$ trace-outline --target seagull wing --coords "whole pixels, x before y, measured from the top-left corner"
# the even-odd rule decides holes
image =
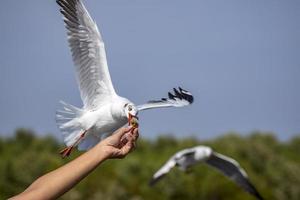
[[[103,101],[108,101],[112,96],[116,94],[112,84],[107,64],[105,49],[103,41],[96,24],[90,16],[81,0],[57,0],[57,2],[61,8],[60,11],[64,17],[65,26],[67,30],[68,40],[71,50],[74,63],[76,67],[77,77],[77,83],[78,81],[81,96],[84,106],[84,108],[91,109],[99,105]]]
[[[193,148],[186,148],[188,149],[184,149],[176,153],[173,157],[177,160],[178,160],[184,157],[194,156],[195,152],[195,149]]]
[[[168,94],[168,98],[163,98],[160,100],[149,101],[148,103],[141,105],[137,106],[137,108],[139,111],[148,109],[164,107],[181,107],[186,106],[192,104],[194,100],[193,95],[189,92],[179,87],[178,90],[174,88],[174,94],[173,94],[169,92]]]
[[[169,159],[153,176],[152,179],[151,179],[149,184],[152,186],[153,185],[166,175],[170,170],[178,164],[177,161],[186,156],[194,155],[194,150],[192,149],[185,149],[183,150],[178,152]]]
[[[215,168],[220,171],[226,176],[228,177],[235,182],[241,187],[248,192],[253,195],[258,199],[261,200],[263,199],[261,195],[258,192],[252,183],[250,182],[246,173],[234,159],[228,157],[218,153],[214,152],[205,162],[209,165]]]
[[[152,186],[153,185],[166,175],[172,168],[176,166],[176,159],[173,157],[167,161],[153,176],[149,183]]]

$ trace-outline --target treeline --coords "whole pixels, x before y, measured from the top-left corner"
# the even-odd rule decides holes
[[[254,198],[216,171],[204,165],[198,165],[186,174],[176,169],[154,187],[149,187],[148,182],[153,174],[172,154],[181,149],[201,144],[208,145],[219,152],[234,158],[246,169],[251,180],[265,199],[292,200],[300,200],[300,137],[296,137],[286,142],[279,141],[274,135],[265,133],[254,133],[244,137],[237,134],[228,134],[212,140],[200,141],[194,138],[178,139],[168,136],[162,136],[153,141],[141,139],[139,140],[137,149],[123,160],[110,160],[106,162],[60,199],[68,200],[85,199],[103,199],[107,200],[124,199],[138,200],[143,199],[155,200],[164,199],[180,200],[184,199],[211,200],[250,200]],[[69,159],[61,159],[57,152],[64,146],[52,137],[36,137],[34,133],[26,130],[17,130],[14,137],[0,139],[0,199],[6,199],[22,191],[38,177],[63,165],[81,153],[77,152]]]

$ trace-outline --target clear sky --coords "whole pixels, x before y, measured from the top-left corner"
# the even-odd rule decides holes
[[[215,137],[229,131],[236,131],[246,134],[256,130],[275,132],[283,140],[300,133],[300,11],[300,1],[284,0],[217,0],[101,0],[85,0],[86,6],[97,23],[105,41],[110,71],[115,88],[119,94],[128,98],[137,104],[164,97],[169,90],[179,85],[191,91],[195,97],[195,103],[189,107],[178,109],[153,110],[140,113],[141,135],[152,138],[162,133],[172,133],[178,136],[196,136],[201,139]],[[55,124],[54,115],[60,99],[81,107],[81,101],[75,80],[73,64],[67,43],[65,29],[57,6],[54,0],[1,0],[0,13],[0,135],[9,135],[18,127],[30,128],[42,134],[51,133],[59,138],[60,134]]]

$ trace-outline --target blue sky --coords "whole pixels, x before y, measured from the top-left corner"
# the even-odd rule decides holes
[[[92,16],[96,20],[105,42],[110,70],[114,85],[118,93],[128,98],[137,104],[163,97],[174,87],[181,86],[191,91],[195,97],[195,103],[190,107],[179,109],[152,110],[140,114],[141,132],[143,136],[152,138],[163,133],[171,133],[177,136],[196,136],[200,138],[212,138],[232,130],[246,134],[256,130],[275,132],[283,140],[300,133],[300,94],[299,90],[300,80],[300,1],[258,0],[231,0],[227,1],[215,0],[200,1],[196,0],[166,0],[162,1],[154,0],[86,0],[85,3]],[[60,134],[55,124],[54,115],[60,99],[81,107],[81,102],[75,79],[73,65],[67,44],[64,26],[55,1],[26,0],[2,0],[0,10],[0,92],[0,135],[9,135],[18,127],[30,128],[41,134],[50,133],[60,138]]]

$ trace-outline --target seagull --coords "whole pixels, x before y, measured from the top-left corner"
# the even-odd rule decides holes
[[[119,96],[115,91],[111,79],[107,63],[106,54],[103,40],[95,22],[91,17],[81,0],[55,0],[60,7],[60,11],[63,16],[64,23],[67,30],[67,37],[76,71],[76,76],[81,98],[83,102],[83,107],[79,108],[62,101],[62,109],[56,111],[56,120],[58,127],[63,135],[64,141],[67,147],[60,152],[63,158],[70,155],[73,148],[77,146],[79,150],[88,150],[104,138],[110,135],[116,130],[127,123],[131,123],[133,119],[138,120],[137,116],[139,111],[155,108],[168,107],[182,107],[192,104],[193,100],[193,95],[189,92],[181,88],[174,89],[174,93],[168,93],[168,98],[163,98],[159,100],[150,101],[145,104],[137,106],[126,98]]]
[[[191,167],[191,166],[195,165],[200,162],[203,162],[212,167],[213,167],[222,173],[246,191],[260,200],[263,200],[262,196],[258,192],[251,182],[249,181],[248,176],[244,169],[240,167],[237,161],[231,158],[213,151],[210,147],[206,146],[196,146],[196,147],[185,149],[178,152],[169,159],[153,176],[149,184],[152,186],[153,185],[168,173],[169,173],[172,168],[176,166],[179,167],[180,170],[185,171]]]

